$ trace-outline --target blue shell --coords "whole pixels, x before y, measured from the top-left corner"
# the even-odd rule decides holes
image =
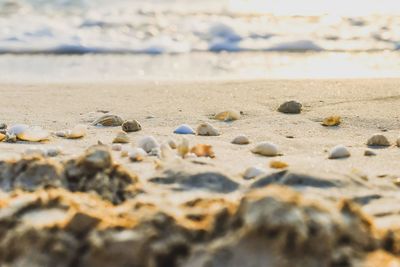
[[[195,134],[195,132],[190,126],[186,124],[183,124],[181,125],[175,129],[174,133],[177,134]]]

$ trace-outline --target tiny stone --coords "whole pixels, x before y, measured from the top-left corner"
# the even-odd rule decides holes
[[[236,137],[230,142],[233,144],[241,145],[245,145],[250,143],[250,141],[248,137],[244,135],[240,135]]]
[[[293,101],[288,101],[284,103],[279,106],[278,111],[283,113],[290,114],[297,114],[301,113],[302,105],[301,103],[291,100]]]
[[[133,132],[140,131],[142,128],[140,123],[136,120],[128,120],[130,121],[125,121],[122,125],[122,130],[126,132]]]
[[[364,152],[364,156],[376,156],[377,155],[374,151],[370,150],[365,150]]]
[[[120,144],[112,144],[112,147],[111,147],[113,151],[121,151],[122,149],[122,145]]]

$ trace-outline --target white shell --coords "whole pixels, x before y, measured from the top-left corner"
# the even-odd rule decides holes
[[[183,124],[179,126],[174,130],[175,135],[176,134],[195,134],[194,130],[188,125],[187,124]]]
[[[20,133],[16,134],[17,138],[24,141],[38,142],[41,141],[46,140],[49,138],[50,134],[49,132],[41,128],[42,127],[29,127],[22,130],[22,128],[20,128],[22,131]]]
[[[258,176],[266,174],[267,172],[266,170],[260,167],[254,166],[247,168],[243,174],[243,178],[247,180],[252,179]]]
[[[205,122],[203,123],[201,123],[197,128],[197,135],[204,136],[219,136],[220,134],[218,130],[209,123]]]
[[[146,151],[145,151],[141,148],[132,148],[128,153],[128,155],[131,161],[140,161],[144,159],[147,155]]]
[[[111,149],[114,151],[121,151],[122,149],[122,145],[120,144],[112,144]]]
[[[141,138],[138,143],[138,147],[141,148],[148,153],[150,153],[152,149],[157,148],[160,146],[156,139],[152,136],[146,136],[142,138]]]
[[[25,124],[16,124],[12,126],[6,131],[11,135],[17,135],[22,133],[26,131],[25,130],[29,128],[29,126]]]
[[[342,145],[338,145],[336,146],[330,150],[328,159],[337,159],[350,157],[350,153],[348,149],[344,146]]]
[[[245,145],[250,143],[250,141],[248,137],[244,135],[240,135],[236,137],[231,141],[232,144]]]
[[[390,146],[390,142],[388,140],[384,135],[380,134],[375,134],[369,138],[367,142],[367,145],[370,146]]]
[[[258,143],[255,147],[251,149],[251,152],[265,156],[267,156],[271,157],[279,155],[279,151],[277,145],[274,144],[270,142],[260,142],[262,143]]]

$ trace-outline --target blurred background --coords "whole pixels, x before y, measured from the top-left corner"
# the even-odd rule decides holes
[[[275,0],[141,0],[0,0],[0,82],[66,82],[161,80],[274,79],[400,77],[400,4],[395,0]]]

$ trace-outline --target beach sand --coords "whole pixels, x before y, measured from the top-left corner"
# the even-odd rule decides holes
[[[397,183],[400,176],[400,148],[394,144],[400,135],[400,79],[364,79],[359,80],[288,80],[201,82],[142,82],[125,84],[107,83],[7,84],[0,85],[0,121],[10,125],[21,123],[40,126],[52,132],[70,128],[77,124],[88,125],[88,135],[81,139],[69,140],[53,136],[50,140],[40,144],[26,143],[0,143],[1,159],[18,158],[22,152],[33,145],[46,146],[61,146],[64,154],[56,158],[63,160],[82,154],[89,146],[99,143],[110,144],[121,127],[92,127],[89,123],[106,112],[120,116],[125,119],[137,119],[142,125],[142,131],[129,133],[132,143],[125,146],[135,145],[141,137],[152,134],[161,144],[172,138],[179,142],[181,136],[172,133],[176,127],[184,123],[196,128],[200,122],[209,122],[221,131],[221,136],[210,137],[189,135],[190,144],[211,144],[215,153],[215,159],[205,158],[199,159],[204,165],[197,164],[193,171],[218,170],[243,187],[249,186],[255,180],[243,180],[242,175],[246,168],[257,165],[266,169],[268,173],[278,172],[268,167],[271,160],[287,162],[290,173],[300,173],[319,178],[302,187],[300,182],[288,185],[305,197],[327,200],[351,199],[361,205],[361,210],[372,218],[378,229],[398,229],[400,222],[400,195]],[[150,191],[149,179],[160,176],[163,171],[151,160],[138,163],[130,162],[128,158],[121,158],[119,152],[113,151],[114,160],[131,170]],[[377,155],[370,157],[364,156],[367,139],[374,133],[385,134],[393,145],[387,148],[373,149]],[[249,150],[260,141],[269,141],[277,144],[283,155],[272,158],[255,155]],[[283,114],[276,111],[279,105],[288,100],[297,100],[303,104],[302,114]],[[231,109],[244,113],[238,121],[222,122],[211,119],[213,114]],[[339,144],[347,146],[351,154],[348,159],[328,160],[328,150]],[[333,115],[341,116],[343,122],[337,127],[324,127],[320,124],[324,118]],[[248,145],[233,145],[230,140],[241,134],[247,135],[252,142]],[[333,182],[328,186],[320,185],[321,181]],[[179,164],[174,163],[173,168],[180,169]]]

